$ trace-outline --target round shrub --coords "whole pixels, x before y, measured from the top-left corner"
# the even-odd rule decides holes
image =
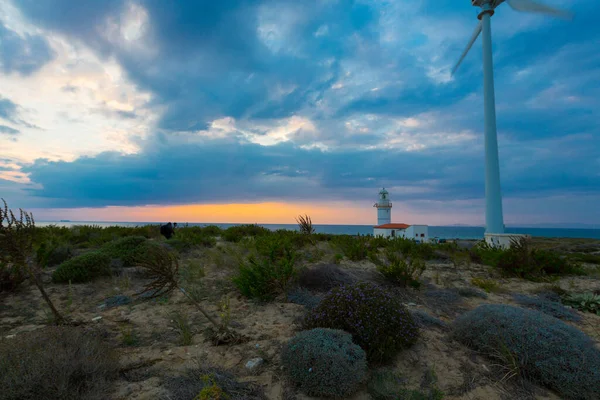
[[[577,329],[555,318],[540,312],[506,305],[483,305],[457,318],[453,325],[453,334],[456,339],[488,356],[498,359],[499,355],[511,368],[518,368],[518,372],[525,377],[553,389],[566,399],[597,399],[600,392],[600,351],[595,346],[593,340]]]
[[[123,261],[123,266],[127,267],[134,266],[140,250],[147,241],[147,239],[143,236],[127,236],[110,242],[101,247],[101,251],[112,259],[119,259]]]
[[[55,283],[67,283],[70,281],[73,283],[81,283],[90,281],[101,276],[111,276],[110,268],[111,258],[102,252],[95,251],[83,254],[79,256],[70,259],[62,263],[52,275],[52,281]]]
[[[328,264],[320,264],[312,268],[306,268],[300,271],[298,279],[298,284],[306,289],[322,292],[326,292],[337,286],[354,283],[355,279],[345,271],[336,265]]]
[[[61,245],[53,248],[50,252],[48,256],[47,265],[52,266],[58,265],[67,260],[73,257],[73,248],[69,245]]]
[[[49,327],[36,331],[20,334],[14,339],[0,339],[0,400],[27,400],[50,399],[74,400],[78,399],[97,400],[110,398],[110,381],[118,376],[118,359],[110,346],[91,333],[87,333],[80,329],[71,327]]]
[[[305,325],[307,329],[320,327],[343,330],[352,334],[354,341],[366,351],[369,361],[385,361],[394,357],[397,352],[414,344],[418,335],[418,329],[411,315],[398,298],[386,290],[374,284],[362,282],[356,284],[334,288],[327,294],[316,308],[312,310],[305,320]]]
[[[290,379],[299,386],[302,391],[311,396],[336,397],[341,398],[346,397],[356,391],[358,387],[365,377],[367,372],[367,364],[365,352],[357,345],[352,342],[352,337],[349,333],[339,330],[317,328],[312,330],[301,332],[291,339],[284,348],[282,354],[282,364]]]

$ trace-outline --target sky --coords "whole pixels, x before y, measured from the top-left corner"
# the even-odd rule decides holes
[[[13,208],[31,210],[37,220],[142,221],[294,223],[298,214],[310,214],[314,224],[376,224],[376,198],[382,186],[391,193],[393,222],[439,225],[484,223],[484,175],[482,54],[480,38],[453,77],[450,73],[477,24],[477,9],[467,0],[201,0],[0,0],[0,195]],[[600,29],[596,20],[600,7],[597,0],[546,0],[546,4],[570,10],[576,14],[571,22],[536,14],[517,12],[501,3],[492,19],[496,107],[505,224],[576,223],[600,226]]]

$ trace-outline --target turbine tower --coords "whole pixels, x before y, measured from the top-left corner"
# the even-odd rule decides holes
[[[477,18],[480,20],[467,46],[452,71],[453,76],[481,32],[482,34],[483,49],[484,107],[485,166],[486,230],[486,240],[488,235],[499,234],[498,236],[504,235],[504,228],[497,139],[493,69],[491,31],[491,17],[495,12],[496,7],[505,2],[513,9],[518,11],[543,13],[570,20],[572,19],[572,13],[551,7],[529,0],[471,0],[472,5],[482,9]]]

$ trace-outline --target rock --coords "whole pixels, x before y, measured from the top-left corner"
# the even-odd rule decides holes
[[[262,358],[255,358],[248,361],[245,366],[247,370],[254,370],[265,362],[264,361]]]
[[[101,320],[103,318],[100,316],[99,316],[92,318],[92,320],[93,322],[97,322]]]

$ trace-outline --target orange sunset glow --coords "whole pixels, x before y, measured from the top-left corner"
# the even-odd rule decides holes
[[[362,207],[355,204],[335,203],[329,203],[325,205],[317,205],[311,204],[266,202],[264,203],[181,205],[173,206],[112,207],[92,209],[88,208],[66,209],[45,209],[33,210],[38,220],[57,219],[107,221],[151,222],[174,221],[181,223],[254,223],[277,224],[294,224],[296,216],[307,214],[311,217],[314,223],[323,224],[374,224],[375,215],[370,203]]]

